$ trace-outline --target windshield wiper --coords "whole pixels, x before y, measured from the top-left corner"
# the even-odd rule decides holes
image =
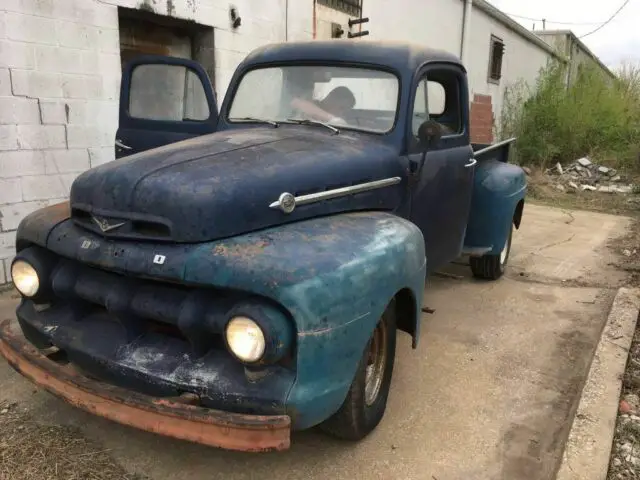
[[[307,119],[300,119],[288,118],[287,121],[303,125],[320,125],[330,129],[333,133],[337,134],[341,133],[339,129],[327,123],[319,121]]]
[[[234,122],[250,122],[263,123],[271,125],[275,128],[279,126],[279,124],[275,121],[267,119],[263,119],[251,117],[243,117],[241,118],[230,118],[229,120],[233,121]]]

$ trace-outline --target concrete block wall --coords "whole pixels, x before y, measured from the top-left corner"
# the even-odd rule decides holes
[[[0,4],[0,284],[8,281],[10,264],[14,254],[16,228],[24,216],[39,208],[62,201],[67,197],[71,184],[77,175],[91,166],[112,159],[114,127],[117,123],[117,102],[120,72],[117,9],[99,2],[82,0],[3,0]]]
[[[35,210],[67,199],[71,184],[78,174],[91,167],[111,161],[114,157],[114,141],[118,120],[118,100],[121,76],[118,7],[139,8],[161,15],[192,21],[214,28],[214,65],[206,68],[214,73],[217,96],[220,104],[233,73],[246,54],[260,45],[288,40],[305,40],[313,37],[313,3],[299,0],[176,0],[168,1],[134,0],[0,0],[0,284],[9,281],[9,267],[14,255],[15,231],[21,219]],[[232,29],[229,16],[231,2],[242,18],[240,28]]]

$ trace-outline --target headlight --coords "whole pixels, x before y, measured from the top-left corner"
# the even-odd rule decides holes
[[[16,260],[11,267],[11,271],[12,281],[21,294],[27,297],[33,297],[38,291],[40,284],[38,275],[34,267],[24,260]]]
[[[244,362],[251,363],[256,362],[263,357],[265,350],[265,337],[263,331],[257,323],[248,317],[238,316],[231,319],[227,325],[226,330],[226,340],[229,348],[234,355],[240,360]]]

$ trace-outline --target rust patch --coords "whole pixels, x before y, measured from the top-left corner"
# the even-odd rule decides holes
[[[270,246],[270,242],[264,240],[260,240],[250,245],[246,244],[228,246],[224,244],[216,245],[211,251],[216,255],[235,257],[250,257],[262,254],[267,247]]]
[[[202,444],[233,450],[255,452],[287,449],[290,445],[290,417],[283,415],[266,416],[237,414],[208,409],[181,402],[185,400],[155,398],[89,379],[70,369],[59,365],[42,355],[23,338],[15,336],[11,331],[9,321],[4,321],[0,333],[0,352],[14,369],[33,382],[78,408],[123,424],[158,434]]]

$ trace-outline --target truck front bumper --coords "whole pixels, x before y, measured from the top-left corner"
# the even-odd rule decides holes
[[[126,425],[163,435],[225,449],[254,452],[287,449],[290,444],[290,417],[286,415],[249,415],[210,409],[181,402],[180,398],[170,399],[150,396],[93,380],[76,371],[70,364],[62,365],[41,353],[12,328],[11,322],[5,320],[0,327],[0,352],[13,368],[28,379],[71,404],[92,413]]]

